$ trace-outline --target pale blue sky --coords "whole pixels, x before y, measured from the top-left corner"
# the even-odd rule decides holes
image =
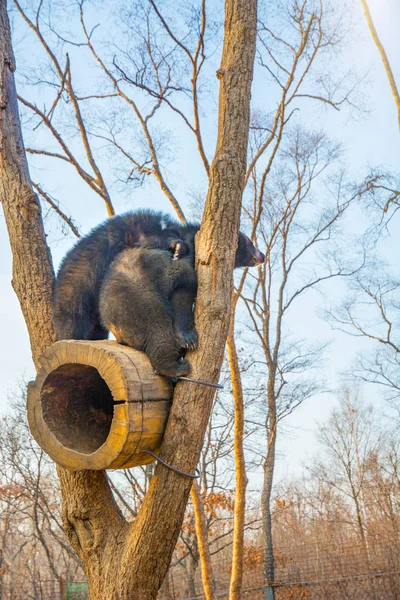
[[[365,101],[370,111],[368,115],[352,118],[339,112],[317,109],[306,103],[302,111],[302,120],[316,128],[325,128],[331,136],[342,141],[345,147],[347,165],[356,179],[368,165],[379,165],[393,171],[400,172],[400,135],[398,130],[396,110],[383,67],[364,20],[359,0],[353,0],[349,5],[349,13],[357,24],[358,32],[340,59],[341,63],[357,68],[361,74],[368,71],[368,82],[364,87]],[[26,330],[16,297],[11,286],[11,257],[3,214],[0,218],[0,283],[1,295],[0,316],[2,324],[3,342],[1,346],[0,409],[6,410],[7,397],[21,377],[30,378],[34,373]],[[35,164],[32,169],[32,179],[48,183],[50,190],[62,201],[68,212],[74,216],[83,233],[106,217],[105,208],[73,174],[67,173],[57,161],[50,160],[44,171]],[[321,300],[319,296],[306,299],[306,304],[299,303],[292,323],[299,323],[298,334],[309,332],[311,337],[333,340],[327,355],[326,375],[334,388],[338,385],[340,372],[346,369],[361,346],[359,341],[342,334],[332,333],[328,325],[319,319],[316,312]],[[300,459],[313,450],[313,432],[316,421],[326,418],[334,402],[333,395],[324,394],[310,400],[290,418],[290,437],[280,445],[280,451],[288,457],[280,460],[280,476],[297,469]],[[172,163],[168,168],[169,179],[178,191],[183,207],[187,208],[191,193],[205,190],[204,178],[192,143],[182,144],[176,128],[174,141],[178,157],[179,173]],[[394,74],[400,86],[400,0],[370,0],[371,9],[379,34],[389,56]],[[117,187],[112,189],[116,207],[119,213],[132,207],[149,206],[169,211],[169,205],[162,193],[156,185],[149,185],[143,190],[135,190],[129,198],[118,193]],[[46,221],[55,267],[73,242],[72,236],[65,239],[55,225],[54,218]],[[25,58],[28,64],[35,50],[30,48],[29,38],[25,38],[19,21],[15,18],[18,65],[20,69]],[[385,243],[385,252],[394,267],[399,268],[398,223],[392,224],[392,238]],[[254,101],[261,107],[268,92],[265,76],[257,70],[253,94]],[[215,137],[215,99],[209,109],[211,117],[205,120],[206,144],[211,155]],[[30,144],[35,134],[27,129],[23,134]],[[370,392],[367,397],[380,397]]]

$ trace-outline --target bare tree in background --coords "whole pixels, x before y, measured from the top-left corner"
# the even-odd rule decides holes
[[[341,493],[349,498],[353,506],[354,522],[363,547],[369,568],[371,569],[371,556],[365,496],[368,485],[368,475],[369,461],[378,454],[380,443],[379,431],[376,427],[376,420],[371,406],[363,406],[357,396],[352,397],[350,391],[346,390],[341,400],[340,408],[333,411],[330,420],[320,427],[319,435],[322,443],[328,452],[331,462],[325,468],[320,464],[318,479],[322,478]],[[376,600],[378,597],[374,583],[372,579],[371,592]]]
[[[349,296],[338,309],[331,309],[328,313],[334,327],[353,336],[363,338],[370,343],[371,350],[361,354],[353,371],[354,376],[365,382],[379,384],[392,405],[399,410],[398,400],[400,395],[400,379],[399,375],[400,361],[400,343],[399,300],[400,282],[387,271],[384,266],[377,261],[370,269],[365,269],[357,276],[352,279],[350,287],[351,291]]]
[[[250,207],[245,209],[252,238],[258,241],[262,249],[267,243],[267,263],[268,259],[268,240],[261,228],[264,213],[269,211],[270,198],[265,191],[282,142],[287,134],[288,125],[305,100],[339,111],[345,106],[354,106],[354,96],[357,85],[350,72],[336,80],[324,67],[324,74],[319,74],[319,60],[340,46],[343,21],[339,15],[333,13],[328,4],[306,0],[302,2],[288,2],[285,11],[276,11],[272,20],[270,10],[265,17],[261,10],[259,27],[258,62],[267,73],[273,87],[277,90],[278,104],[267,119],[264,115],[265,107],[254,111],[252,125],[251,152],[246,174],[246,184],[251,196]],[[244,542],[243,529],[247,480],[243,440],[245,419],[244,414],[243,384],[240,373],[235,338],[234,314],[232,314],[231,329],[228,339],[228,358],[230,367],[235,409],[235,440],[236,478],[235,527],[230,595],[231,600],[240,599]],[[265,561],[266,577],[265,598],[273,598],[274,592],[272,587],[273,577],[272,531],[270,522],[265,531],[268,538]],[[271,436],[267,452],[275,457],[275,419],[272,404],[269,409],[271,421]],[[238,284],[234,301],[235,305],[241,294],[248,274],[246,270]],[[272,488],[273,466],[270,475],[271,490],[265,496],[264,506],[268,505]],[[304,371],[311,366],[313,360],[303,362]],[[259,293],[263,285],[257,284],[255,288]]]
[[[398,550],[399,486],[399,451],[398,433],[392,431],[384,416],[357,401],[357,393],[352,391],[350,397],[342,393],[340,405],[321,426],[322,438],[318,451],[317,467],[314,459],[306,459],[302,476],[281,484],[275,491],[273,508],[277,561],[277,578],[280,583],[287,581],[301,581],[303,585],[278,586],[279,593],[302,596],[315,595],[336,600],[373,598],[376,590],[378,599],[396,600],[400,586]],[[354,497],[359,507],[361,524],[368,547],[368,552],[362,540]],[[382,427],[385,434],[378,440]]]
[[[278,425],[308,398],[321,390],[321,382],[312,378],[312,372],[319,364],[325,345],[295,338],[290,333],[290,311],[302,296],[332,279],[352,276],[362,267],[364,259],[362,251],[358,258],[354,255],[352,265],[345,253],[348,242],[340,230],[344,217],[370,188],[367,183],[355,188],[347,183],[341,169],[335,170],[335,163],[340,158],[340,149],[321,132],[310,133],[295,127],[283,137],[273,168],[267,167],[269,174],[267,181],[264,172],[253,174],[253,196],[244,204],[250,223],[258,222],[256,233],[259,245],[266,246],[266,262],[258,268],[258,277],[248,277],[248,284],[242,295],[250,320],[250,329],[256,336],[259,351],[253,351],[254,371],[260,381],[260,391],[267,410],[265,425],[267,451],[264,463],[264,479],[262,497],[263,522],[265,541],[265,570],[266,586],[273,595],[274,565],[272,534],[271,498],[275,464]],[[263,206],[262,216],[258,217],[258,206]]]
[[[204,147],[201,124],[199,101],[200,76],[206,59],[206,43],[208,53],[213,53],[213,23],[208,24],[205,0],[199,6],[182,3],[173,18],[153,1],[140,1],[134,5],[119,2],[113,15],[116,20],[119,42],[113,43],[98,36],[97,22],[90,26],[85,11],[86,1],[78,2],[76,8],[68,7],[68,16],[76,25],[74,33],[57,32],[53,24],[53,13],[64,9],[63,5],[39,3],[36,7],[14,0],[17,10],[36,37],[45,53],[44,60],[47,67],[43,77],[43,67],[26,72],[26,82],[32,85],[39,83],[51,100],[51,108],[42,107],[20,96],[19,100],[28,111],[36,126],[48,133],[46,148],[26,147],[27,152],[33,155],[60,160],[74,168],[83,181],[105,202],[109,216],[115,213],[106,179],[110,177],[106,163],[98,153],[99,146],[107,147],[115,165],[115,174],[124,184],[141,185],[147,177],[155,179],[171,204],[180,220],[185,220],[180,204],[167,180],[164,164],[170,151],[171,133],[162,123],[169,119],[182,125],[196,144],[207,178],[210,173],[210,165]],[[74,62],[86,60],[88,65],[97,75],[94,86],[87,81],[72,83]],[[45,201],[52,202],[52,197],[38,184],[34,185]],[[69,225],[71,221],[53,201],[60,215]],[[55,150],[49,150],[48,140],[55,142]],[[184,36],[178,32],[184,27]]]
[[[110,191],[116,178],[124,191],[154,179],[182,221],[184,216],[174,187],[168,182],[168,166],[176,157],[176,145],[184,142],[194,147],[193,159],[208,181],[210,169],[204,134],[205,122],[213,122],[215,116],[210,109],[216,96],[211,76],[217,67],[214,56],[221,39],[219,32],[222,20],[213,7],[205,2],[177,4],[174,15],[151,0],[141,0],[132,5],[123,1],[116,2],[112,17],[102,12],[102,6],[81,1],[73,8],[59,2],[12,1],[26,25],[28,36],[39,50],[42,61],[23,70],[24,96],[20,98],[27,119],[34,132],[32,142],[26,149],[39,167],[50,158],[75,171],[84,183],[105,202],[109,215],[115,211]],[[335,76],[327,70],[325,58],[340,45],[343,34],[342,16],[330,7],[315,0],[288,2],[287,10],[260,15],[258,61],[265,70],[280,99],[269,126],[269,136],[247,170],[246,183],[254,166],[264,153],[279,144],[285,124],[305,102],[310,101],[337,110],[356,106],[357,81],[351,71]],[[69,227],[73,223],[40,181],[36,188]],[[91,78],[81,77],[82,63],[97,76]],[[30,100],[39,86],[41,93],[40,101]],[[174,127],[179,133],[179,143],[174,134]]]
[[[399,429],[398,424],[395,428],[386,427],[385,436],[380,448],[380,452],[375,452],[369,457],[368,472],[368,485],[365,493],[366,501],[369,511],[369,529],[376,539],[385,540],[388,545],[394,548],[394,556],[400,556],[400,540],[399,536],[400,526],[399,501],[400,495],[400,445],[398,433]]]
[[[324,471],[324,480],[342,494],[350,499],[354,510],[354,524],[367,554],[368,552],[368,537],[364,497],[368,482],[367,472],[370,459],[378,454],[380,442],[379,430],[375,427],[376,419],[372,407],[363,405],[356,393],[345,390],[340,400],[340,407],[332,412],[330,419],[319,427],[319,440],[327,451],[331,462],[319,465],[320,473]]]
[[[30,434],[25,413],[25,399],[23,395],[18,400],[12,413],[4,417],[0,425],[0,500],[2,512],[1,525],[1,585],[4,589],[4,596],[14,593],[20,597],[28,597],[31,589],[53,579],[57,587],[62,575],[72,581],[76,578],[81,579],[83,574],[78,558],[71,548],[62,526],[61,499],[54,465],[37,445]]]

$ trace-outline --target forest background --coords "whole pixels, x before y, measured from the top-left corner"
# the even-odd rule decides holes
[[[339,112],[314,103],[302,102],[300,120],[314,130],[322,129],[343,145],[345,162],[354,179],[363,174],[369,166],[380,167],[395,174],[398,169],[400,144],[396,122],[396,110],[380,57],[372,40],[359,2],[341,3],[336,5],[344,14],[349,31],[333,63],[341,75],[353,70],[361,81],[353,100],[354,107],[344,106]],[[26,328],[17,299],[11,287],[11,255],[3,215],[0,224],[0,283],[2,294],[0,312],[4,337],[9,343],[2,357],[0,385],[0,405],[6,411],[8,395],[21,377],[30,378],[34,373]],[[107,217],[105,208],[94,193],[75,175],[72,167],[66,167],[59,161],[37,161],[35,156],[29,156],[33,179],[46,184],[45,189],[54,196],[74,219],[83,234]],[[330,388],[340,387],[341,376],[360,350],[365,350],[366,340],[351,338],[331,329],[329,324],[317,314],[319,307],[326,307],[328,301],[317,294],[304,300],[306,311],[300,302],[289,316],[298,335],[331,342],[325,353],[324,378],[328,378]],[[172,160],[166,161],[168,177],[188,215],[194,199],[204,197],[206,186],[203,169],[187,135],[179,135],[184,128],[178,119],[174,122]],[[296,432],[281,441],[282,459],[277,466],[282,475],[298,472],[300,457],[314,448],[313,431],[317,420],[326,418],[335,402],[335,395],[325,393],[312,398],[294,415]],[[43,101],[44,90],[37,86],[28,86],[25,77],[33,67],[40,66],[43,55],[34,37],[13,9],[10,14],[13,23],[14,47],[19,67],[17,74],[19,90],[26,90],[33,102]],[[113,171],[107,173],[110,180],[115,210],[120,212],[145,206],[171,212],[170,204],[156,182],[148,178],[142,187],[121,185]],[[393,73],[400,73],[400,42],[397,34],[400,24],[400,9],[396,0],[370,1],[371,14],[391,62]],[[67,228],[61,231],[61,223],[50,210],[45,221],[52,249],[55,268],[76,239]],[[208,89],[203,98],[204,140],[210,154],[213,150],[217,113],[217,89],[210,95]],[[268,78],[263,69],[255,64],[260,77],[255,77],[253,89],[253,106],[267,113],[274,103],[269,97]],[[391,236],[383,241],[380,250],[395,269],[399,260],[395,237]],[[27,121],[23,131],[27,146],[37,134],[48,140],[42,129],[35,130]],[[101,3],[86,7],[95,22],[100,22],[99,8],[104,11],[103,19],[107,20],[106,5]],[[74,77],[86,79],[88,75],[84,61],[79,60],[74,63]],[[340,299],[346,291],[337,280],[329,293]],[[212,58],[211,74],[219,63],[220,38]],[[369,399],[377,390],[365,388],[364,393]],[[213,12],[221,14],[221,6],[213,2]],[[286,451],[289,444],[291,449],[290,458]],[[68,176],[68,186],[62,184]]]

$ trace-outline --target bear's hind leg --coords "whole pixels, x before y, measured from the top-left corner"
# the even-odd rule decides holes
[[[92,339],[100,339],[98,338],[89,338],[92,330],[92,323],[89,315],[76,313],[70,313],[62,311],[58,311],[58,314],[53,315],[53,324],[57,341],[62,340],[73,339],[77,340]]]
[[[104,328],[99,322],[95,324],[90,333],[88,339],[93,340],[104,340],[108,338],[108,333],[109,335],[108,329]]]

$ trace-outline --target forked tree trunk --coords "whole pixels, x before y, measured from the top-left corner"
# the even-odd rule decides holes
[[[220,85],[218,136],[216,152],[210,171],[210,184],[201,228],[196,241],[196,263],[198,272],[199,288],[196,305],[196,322],[200,339],[199,349],[190,356],[193,377],[216,382],[218,378],[229,324],[233,269],[245,172],[250,110],[250,93],[255,52],[257,0],[225,0],[225,34],[221,67],[217,73]],[[137,518],[133,523],[127,523],[116,506],[105,472],[85,471],[74,473],[58,468],[63,500],[64,525],[71,543],[82,562],[88,580],[91,600],[154,600],[167,571],[183,518],[192,480],[158,465]],[[51,324],[50,300],[53,277],[50,255],[46,242],[38,200],[31,188],[19,123],[13,75],[14,65],[5,0],[0,1],[0,189],[13,255],[13,284],[19,299],[29,332],[34,360],[55,339]],[[169,463],[186,472],[193,472],[198,461],[212,402],[212,390],[183,382],[178,384],[160,455]]]

